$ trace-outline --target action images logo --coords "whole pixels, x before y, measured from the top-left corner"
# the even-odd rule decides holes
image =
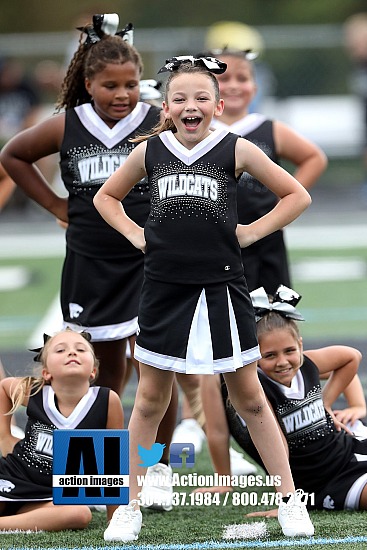
[[[80,504],[91,505],[128,504],[129,500],[129,435],[127,430],[55,430],[53,434],[53,504]]]

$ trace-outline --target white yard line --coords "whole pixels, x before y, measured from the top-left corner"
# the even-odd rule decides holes
[[[313,249],[362,248],[367,247],[367,225],[360,224],[334,225],[304,225],[290,226],[285,229],[286,240],[287,244],[290,249]],[[10,259],[35,257],[39,258],[50,257],[59,257],[64,255],[65,251],[65,233],[48,232],[47,226],[45,226],[45,233],[12,234],[2,231],[0,238],[0,259]]]

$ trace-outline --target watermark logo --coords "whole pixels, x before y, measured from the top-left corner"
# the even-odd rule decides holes
[[[170,465],[175,468],[193,468],[195,463],[195,448],[193,443],[172,443],[170,446]]]
[[[53,473],[52,480],[54,504],[117,505],[129,503],[129,435],[127,430],[54,430],[53,435]]]
[[[141,463],[137,465],[146,468],[154,465],[158,463],[162,457],[164,449],[166,446],[165,444],[155,443],[149,448],[151,449],[147,449],[138,444],[138,454],[140,458]]]

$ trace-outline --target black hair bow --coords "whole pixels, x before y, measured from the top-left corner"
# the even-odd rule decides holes
[[[166,60],[166,64],[158,72],[158,74],[164,72],[168,71],[172,72],[176,70],[183,64],[190,64],[190,63],[194,66],[202,66],[210,72],[216,74],[220,74],[224,73],[227,67],[227,64],[213,57],[205,56],[206,57],[183,56],[177,56]]]
[[[123,30],[117,31],[119,23],[119,16],[115,13],[110,14],[99,14],[93,15],[93,22],[92,26],[78,27],[77,29],[86,33],[87,34],[87,38],[85,42],[86,45],[93,44],[101,40],[104,35],[115,35],[119,36],[130,44],[133,44],[133,24],[129,22]]]
[[[258,321],[272,310],[284,317],[299,321],[305,321],[303,317],[295,308],[302,296],[297,293],[293,290],[281,284],[276,291],[276,292],[271,302],[263,286],[251,292],[250,295],[255,312],[256,321]]]

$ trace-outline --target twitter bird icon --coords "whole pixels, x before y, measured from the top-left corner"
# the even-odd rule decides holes
[[[138,466],[145,467],[149,467],[154,465],[158,463],[161,458],[163,454],[163,451],[166,446],[166,444],[154,443],[150,449],[147,449],[138,444],[138,453],[142,463],[138,464]]]

